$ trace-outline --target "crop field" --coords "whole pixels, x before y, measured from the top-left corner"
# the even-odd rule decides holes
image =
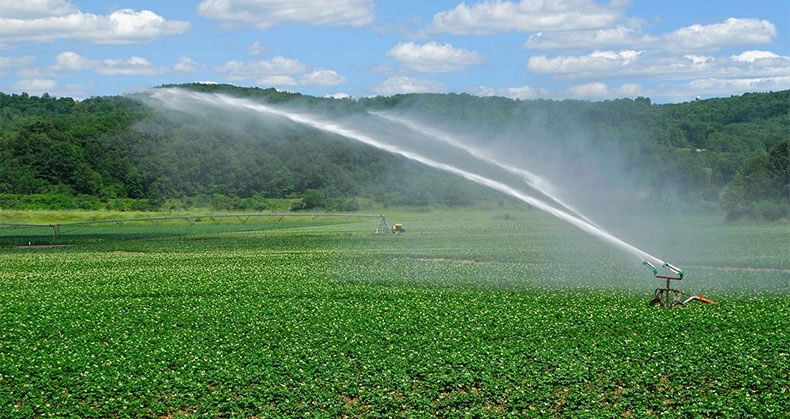
[[[599,416],[783,416],[790,407],[790,224],[726,225],[721,218],[622,220],[622,236],[686,270],[686,278],[677,286],[692,295],[702,292],[717,305],[695,304],[672,310],[647,306],[654,289],[662,285],[637,259],[536,211],[511,209],[385,213],[390,223],[404,223],[406,234],[373,236],[378,219],[367,219],[232,223],[70,227],[55,241],[64,247],[34,247],[53,242],[51,229],[0,229],[0,417],[63,416],[100,417],[244,416],[500,416],[594,415]]]

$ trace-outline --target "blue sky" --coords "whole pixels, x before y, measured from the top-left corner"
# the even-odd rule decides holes
[[[572,98],[598,100],[619,97],[647,96],[658,102],[691,101],[695,96],[710,97],[790,88],[790,3],[783,1],[632,1],[556,0],[492,1],[288,0],[102,1],[78,0],[0,0],[0,91],[80,97],[125,93],[164,83],[207,81],[266,87],[315,95],[360,96],[416,92],[463,92],[519,98]]]

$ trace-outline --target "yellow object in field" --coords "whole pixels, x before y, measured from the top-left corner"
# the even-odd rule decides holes
[[[405,229],[404,229],[402,224],[394,224],[391,229],[392,233],[398,234],[399,233],[405,232]]]

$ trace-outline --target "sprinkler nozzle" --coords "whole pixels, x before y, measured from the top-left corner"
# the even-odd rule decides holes
[[[643,264],[650,267],[653,271],[654,275],[658,274],[658,270],[657,267],[648,261],[644,260],[646,261],[643,261]]]
[[[663,263],[665,264],[662,266],[667,268],[673,272],[679,275],[682,280],[684,273],[682,269],[677,267],[673,265],[668,263]]]

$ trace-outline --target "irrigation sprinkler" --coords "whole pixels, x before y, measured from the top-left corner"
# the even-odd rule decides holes
[[[695,300],[705,303],[712,304],[716,304],[715,302],[704,298],[702,294],[698,296],[689,296],[679,290],[671,288],[671,281],[681,281],[684,276],[684,270],[669,263],[665,263],[661,266],[671,272],[676,276],[666,275],[660,275],[657,267],[648,261],[643,261],[643,264],[651,268],[655,278],[666,279],[666,284],[665,288],[657,288],[654,293],[654,297],[649,304],[653,306],[672,308],[670,307],[682,307]]]

